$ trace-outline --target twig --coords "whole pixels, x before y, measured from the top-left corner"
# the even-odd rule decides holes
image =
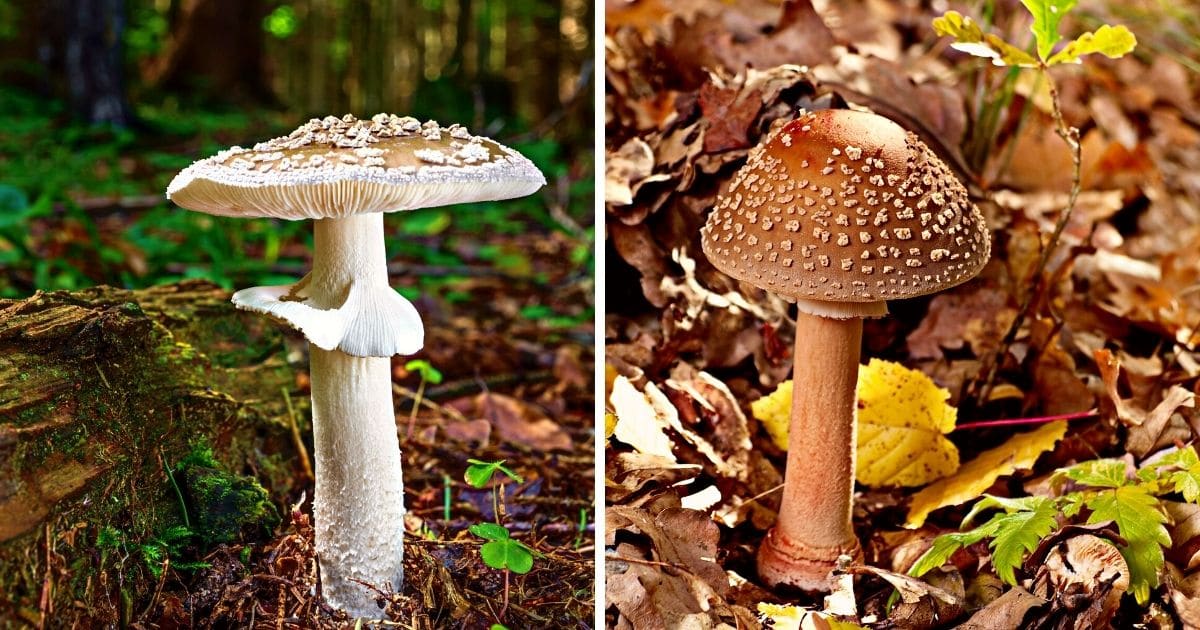
[[[454,408],[442,405],[432,400],[428,395],[420,397],[420,405],[457,421],[467,421],[466,417]],[[417,400],[417,393],[412,390],[397,384],[393,384],[393,390],[394,392],[411,400]]]
[[[286,387],[281,387],[282,392],[288,413],[288,421],[293,444],[297,451],[301,459],[302,469],[306,479],[310,481],[315,480],[315,476],[313,470],[306,447],[300,434],[295,416],[295,411],[290,398],[290,395]]]
[[[541,370],[532,372],[501,374],[449,382],[428,389],[426,394],[430,397],[444,398],[461,396],[478,391],[486,392],[492,388],[522,383],[536,383],[554,380],[555,376],[551,370]]]
[[[980,380],[975,380],[972,384],[976,406],[981,406],[992,391],[998,370],[1020,330],[1036,297],[1040,297],[1044,288],[1042,276],[1051,256],[1056,249],[1062,233],[1069,221],[1081,189],[1081,148],[1078,128],[1067,125],[1062,114],[1057,86],[1043,63],[1039,68],[1046,79],[1050,96],[1053,116],[1056,126],[1056,132],[1067,144],[1071,151],[1073,167],[1071,188],[1066,206],[1061,212],[1055,228],[1041,254],[1033,271],[1033,285],[1025,295],[1014,319],[987,367],[980,387],[976,388]]]

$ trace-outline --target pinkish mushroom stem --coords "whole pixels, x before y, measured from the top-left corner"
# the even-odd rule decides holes
[[[797,319],[794,360],[792,408],[784,492],[778,520],[758,552],[758,576],[770,584],[789,584],[810,591],[830,589],[830,573],[842,554],[861,560],[861,548],[853,530],[851,520],[856,444],[856,387],[863,319],[856,317],[838,319],[809,314],[801,310]]]
[[[807,114],[785,124],[752,152],[712,211],[702,231],[703,251],[716,268],[735,278],[798,301],[793,403],[785,491],[778,522],[759,551],[759,574],[767,584],[790,584],[810,590],[826,590],[833,584],[828,574],[841,554],[861,554],[850,520],[855,461],[856,380],[863,318],[886,315],[886,300],[929,294],[962,283],[977,274],[990,255],[990,238],[982,215],[950,171],[921,140],[886,118],[851,110],[826,110]]]

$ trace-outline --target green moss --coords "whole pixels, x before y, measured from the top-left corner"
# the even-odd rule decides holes
[[[39,527],[0,544],[0,610],[36,612],[46,569],[41,555],[28,556],[50,530],[65,573],[56,580],[54,598],[60,621],[77,620],[77,627],[109,627],[130,620],[155,590],[164,557],[175,570],[188,570],[216,544],[257,538],[279,524],[279,513],[262,484],[267,484],[281,501],[296,480],[281,388],[294,385],[294,373],[275,354],[281,346],[279,334],[236,311],[222,295],[211,298],[201,286],[195,292],[213,304],[187,300],[143,294],[142,308],[124,298],[136,294],[108,289],[46,297],[50,300],[93,308],[99,315],[83,328],[68,330],[62,341],[35,348],[20,346],[12,339],[0,341],[10,385],[49,396],[4,419],[17,426],[47,425],[0,451],[0,476],[36,480],[53,472],[51,457],[89,458],[101,468],[99,476],[55,506],[45,528]],[[262,481],[241,475],[243,465],[253,469]],[[176,462],[170,476],[163,463]]]
[[[176,476],[181,482],[192,529],[205,547],[220,543],[228,543],[270,533],[280,522],[280,517],[267,492],[254,477],[232,474],[223,469],[214,457],[211,448],[206,445],[197,445],[181,462]]]

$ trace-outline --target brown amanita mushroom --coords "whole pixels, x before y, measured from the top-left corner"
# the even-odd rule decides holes
[[[984,219],[957,178],[922,141],[893,122],[873,114],[847,110],[826,110],[804,115],[784,125],[751,154],[709,216],[702,232],[703,252],[723,273],[793,300],[798,304],[789,445],[781,513],[758,553],[759,577],[768,584],[788,584],[807,590],[827,590],[831,584],[829,575],[840,555],[861,556],[861,549],[851,525],[856,435],[856,388],[863,318],[886,315],[886,300],[919,296],[948,288],[974,277],[990,257],[990,241]]]

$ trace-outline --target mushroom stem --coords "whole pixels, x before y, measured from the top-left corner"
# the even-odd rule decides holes
[[[314,521],[322,591],[328,603],[357,617],[379,617],[374,593],[357,580],[400,591],[403,577],[403,490],[400,454],[392,397],[390,358],[360,356],[310,346],[310,361],[316,477]],[[336,309],[344,301],[352,284],[388,288],[381,214],[369,214],[340,219],[325,219],[316,221],[314,267],[304,290],[313,306]]]
[[[319,309],[340,308],[347,298],[351,284],[391,291],[388,282],[382,213],[370,213],[341,218],[320,219],[314,222],[314,252],[313,267],[303,291],[310,296],[309,303]]]
[[[829,574],[842,554],[861,558],[861,548],[852,528],[851,518],[855,463],[856,431],[856,385],[862,330],[861,318],[834,319],[800,312],[797,319],[794,360],[793,395],[784,493],[778,519],[759,550],[758,561],[759,578],[770,585],[788,584],[810,591],[826,591],[833,585]]]

